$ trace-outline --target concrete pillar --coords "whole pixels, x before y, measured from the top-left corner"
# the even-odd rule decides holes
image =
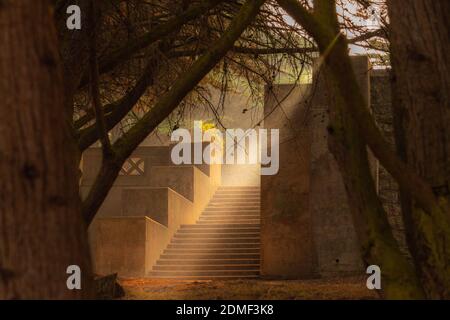
[[[265,102],[265,112],[267,116],[264,122],[265,129],[280,129],[279,159],[280,165],[278,174],[271,176],[261,176],[261,216],[262,220],[261,231],[261,251],[262,257],[261,266],[262,276],[271,277],[294,278],[312,277],[316,269],[316,258],[313,240],[312,218],[309,211],[310,169],[310,133],[303,124],[307,121],[307,102],[303,99],[309,90],[309,86],[278,85],[274,87],[272,93],[267,92]]]
[[[310,178],[311,182],[310,195],[310,213],[312,217],[315,243],[315,253],[317,257],[317,272],[322,276],[332,276],[358,272],[362,270],[362,263],[360,257],[358,244],[348,204],[346,192],[338,166],[332,154],[328,148],[328,138],[327,127],[329,122],[328,113],[329,106],[326,87],[322,77],[318,76],[316,91],[313,94],[312,105],[309,126],[309,130],[312,134],[311,147],[311,165]],[[354,56],[352,60],[353,68],[362,92],[369,104],[369,62],[367,56]]]
[[[327,87],[319,75],[312,85],[279,85],[266,92],[264,127],[268,129],[280,129],[280,169],[278,175],[261,177],[262,250],[262,274],[267,277],[306,278],[360,272],[362,268],[356,236],[348,206],[345,190],[339,170],[333,156],[329,150],[327,141],[328,109]],[[353,66],[361,88],[369,104],[369,63],[366,56],[352,57]]]

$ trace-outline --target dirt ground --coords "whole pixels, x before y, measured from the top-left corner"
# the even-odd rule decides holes
[[[149,279],[122,279],[120,282],[126,293],[124,299],[155,300],[168,300],[172,299],[181,300],[207,300],[211,299],[222,300],[237,300],[252,299],[261,300],[268,299],[275,300],[288,299],[313,300],[330,299],[334,300],[339,299],[378,299],[377,293],[366,288],[366,279],[361,277],[348,277],[346,278],[303,280],[234,280],[192,281]]]

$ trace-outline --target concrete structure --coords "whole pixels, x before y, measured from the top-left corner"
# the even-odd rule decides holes
[[[167,247],[154,266],[148,276],[160,278],[193,279],[217,279],[254,278],[260,276],[260,191],[258,187],[235,187],[221,186],[196,223],[183,225],[178,230]]]
[[[95,272],[99,274],[106,274],[118,272],[120,276],[130,277],[141,276],[146,276],[181,224],[191,224],[195,222],[221,183],[221,174],[220,165],[194,165],[172,166],[170,158],[170,146],[162,147],[141,147],[137,149],[124,165],[121,173],[99,211],[89,230]],[[82,194],[86,195],[93,183],[101,163],[101,150],[97,148],[92,148],[83,155],[83,178],[81,184]]]
[[[374,70],[371,72],[370,85],[371,109],[376,122],[388,141],[391,143],[393,148],[395,148],[393,119],[390,74],[389,70]],[[407,248],[404,226],[401,211],[398,185],[395,181],[385,169],[377,163],[377,186],[379,197],[383,204],[388,216],[388,219],[392,228],[395,239],[399,242],[400,248],[405,255],[409,254]]]
[[[362,267],[356,237],[351,218],[344,186],[336,163],[327,145],[328,105],[327,90],[321,77],[317,77],[312,85],[297,86],[287,85],[277,86],[266,95],[264,128],[280,128],[280,172],[273,176],[263,176],[261,184],[262,200],[262,275],[268,277],[295,278],[305,278],[362,272]],[[367,57],[353,57],[353,66],[361,88],[369,102],[369,65]]]
[[[151,138],[130,157],[110,192],[90,230],[95,269],[96,273],[105,274],[118,272],[121,277],[149,276],[186,278],[191,279],[253,277],[261,275],[268,278],[310,278],[359,273],[363,272],[356,236],[348,206],[345,189],[335,160],[328,148],[328,93],[324,82],[318,75],[312,85],[277,85],[265,94],[264,114],[255,117],[265,121],[261,124],[265,129],[280,129],[280,168],[277,175],[261,177],[259,165],[191,165],[173,166],[170,157],[171,145],[155,146]],[[390,113],[389,76],[383,71],[371,72],[367,57],[352,57],[358,81],[380,127],[392,140],[392,117]],[[371,160],[380,195],[388,211],[397,238],[402,244],[402,224],[398,208],[398,192],[394,183],[385,170]],[[85,152],[82,186],[83,195],[90,189],[101,162],[101,152],[98,147]],[[239,109],[245,108],[245,100],[234,97],[228,103],[236,103],[231,113],[225,116],[230,128],[254,128],[254,120]],[[186,120],[210,119],[208,115],[196,114]]]
[[[167,227],[145,216],[137,216],[135,217],[122,217],[100,218],[96,220],[90,228],[91,248],[94,265],[94,272],[98,274],[105,275],[115,273],[122,277],[139,277],[146,276],[170,239]]]
[[[217,114],[213,113],[210,108],[185,109],[181,120],[177,123],[180,128],[185,128],[192,129],[194,121],[202,120],[207,123],[213,123],[218,128],[222,130],[225,128],[238,128],[242,129],[259,128],[259,124],[263,118],[263,107],[261,102],[257,102],[252,98],[248,92],[238,91],[227,92],[225,96],[222,96],[219,90],[211,86],[208,90],[212,105],[218,109],[218,114],[220,117],[220,125],[216,118]],[[260,180],[259,165],[233,165],[223,164],[221,168],[222,186],[260,186]],[[160,132],[163,130],[156,130],[141,144],[144,146],[161,146],[161,144],[170,144],[170,137],[168,133]],[[224,107],[220,108],[222,102]],[[178,113],[176,119],[180,118]]]
[[[169,187],[183,196],[194,202],[195,206],[194,210],[199,214],[214,193],[215,189],[221,184],[221,165],[184,165],[174,167],[170,157],[172,145],[165,146],[138,147],[125,164],[98,213],[96,217],[111,216],[122,216],[124,212],[122,206],[122,198],[123,190],[134,188],[150,188]],[[82,196],[85,196],[90,189],[100,168],[102,159],[101,148],[90,148],[83,155],[83,174],[81,184],[81,190]],[[197,199],[194,199],[194,194],[198,194]],[[168,173],[171,171],[177,171],[173,173]],[[207,199],[202,199],[204,195]]]

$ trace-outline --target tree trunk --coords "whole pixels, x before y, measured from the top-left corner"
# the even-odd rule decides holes
[[[381,267],[382,285],[384,296],[389,299],[417,299],[423,297],[423,291],[419,282],[414,268],[401,253],[390,228],[386,214],[378,197],[370,171],[366,147],[369,138],[377,142],[375,155],[380,155],[388,145],[374,139],[375,130],[363,131],[362,127],[376,129],[374,122],[369,113],[365,99],[361,92],[348,55],[348,46],[345,37],[340,33],[334,0],[314,0],[314,15],[308,11],[296,0],[277,0],[283,8],[313,36],[319,47],[325,66],[325,77],[331,94],[330,109],[329,144],[341,171],[349,200],[349,205],[360,244],[362,259],[368,265],[375,264]]]
[[[48,0],[16,0],[3,2],[0,7],[0,98],[3,104],[0,111],[0,299],[57,299],[86,298],[91,296],[90,263],[86,226],[81,216],[77,177],[76,146],[72,144],[64,108],[63,81],[51,6]],[[81,290],[68,290],[66,282],[69,276],[66,272],[69,265],[79,265],[82,275]]]
[[[371,175],[365,141],[359,133],[354,119],[345,109],[343,100],[337,85],[331,80],[328,85],[333,96],[330,105],[329,146],[339,166],[347,192],[349,204],[359,241],[362,258],[366,265],[378,265],[381,269],[384,296],[389,299],[418,299],[423,298],[423,293],[414,268],[406,259],[401,252],[390,227],[386,213],[377,195],[375,184]],[[333,79],[332,70],[326,72],[328,80]],[[346,63],[348,73],[352,72],[351,67]],[[336,63],[337,59],[330,59],[330,63]]]
[[[325,74],[331,95],[330,108],[329,143],[330,149],[335,157],[343,177],[349,201],[349,205],[360,244],[362,258],[366,265],[378,265],[381,269],[384,296],[389,299],[416,299],[423,298],[423,292],[417,277],[415,269],[406,259],[401,252],[393,234],[381,202],[378,197],[370,170],[365,139],[360,134],[354,118],[345,108],[346,100],[341,91],[339,82],[355,83],[355,78],[347,51],[347,45],[341,36],[330,53],[326,58]],[[349,89],[356,95],[359,89],[349,85]],[[341,75],[338,79],[335,74]]]
[[[430,184],[436,196],[440,198],[441,206],[448,208],[443,214],[431,217],[423,213],[405,192],[402,192],[402,208],[410,251],[419,269],[420,276],[428,296],[432,298],[450,298],[450,229],[449,225],[450,213],[448,204],[450,197],[450,106],[449,98],[450,86],[450,45],[449,41],[450,19],[450,2],[446,0],[437,0],[433,1],[419,0],[411,1],[406,5],[400,1],[388,1],[390,20],[391,54],[393,70],[393,111],[398,151],[405,161]]]

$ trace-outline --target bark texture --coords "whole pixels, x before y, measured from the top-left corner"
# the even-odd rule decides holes
[[[423,297],[423,291],[419,282],[414,268],[401,253],[390,228],[386,214],[377,196],[375,186],[370,171],[366,146],[369,144],[377,157],[383,159],[383,164],[388,164],[392,174],[398,177],[401,172],[398,167],[388,160],[392,160],[392,154],[389,154],[389,146],[384,140],[368,110],[366,101],[361,92],[348,55],[348,42],[340,32],[334,0],[314,0],[314,13],[309,12],[296,0],[277,0],[282,7],[313,36],[319,47],[324,68],[327,84],[331,92],[330,111],[329,140],[330,149],[333,153],[340,168],[349,199],[349,204],[360,244],[362,259],[368,265],[375,264],[381,267],[383,293],[386,298],[393,299],[415,299]]]
[[[436,197],[441,201],[442,213],[437,212],[431,215],[425,214],[403,190],[402,195],[402,210],[406,227],[408,244],[413,257],[419,268],[419,273],[427,294],[431,298],[450,298],[450,229],[449,224],[450,214],[448,204],[450,197],[450,106],[449,98],[450,78],[450,2],[446,0],[427,1],[423,0],[413,0],[406,5],[400,1],[388,1],[390,20],[391,54],[393,69],[393,109],[398,151],[405,161],[430,184]]]
[[[90,265],[86,226],[81,216],[77,177],[76,146],[70,143],[73,139],[70,135],[65,113],[62,75],[57,44],[57,39],[50,2],[46,0],[16,0],[0,2],[0,97],[2,104],[0,113],[0,299],[59,299],[86,298],[91,296]],[[68,290],[66,283],[68,276],[66,270],[69,265],[78,265],[83,273],[82,290]]]

